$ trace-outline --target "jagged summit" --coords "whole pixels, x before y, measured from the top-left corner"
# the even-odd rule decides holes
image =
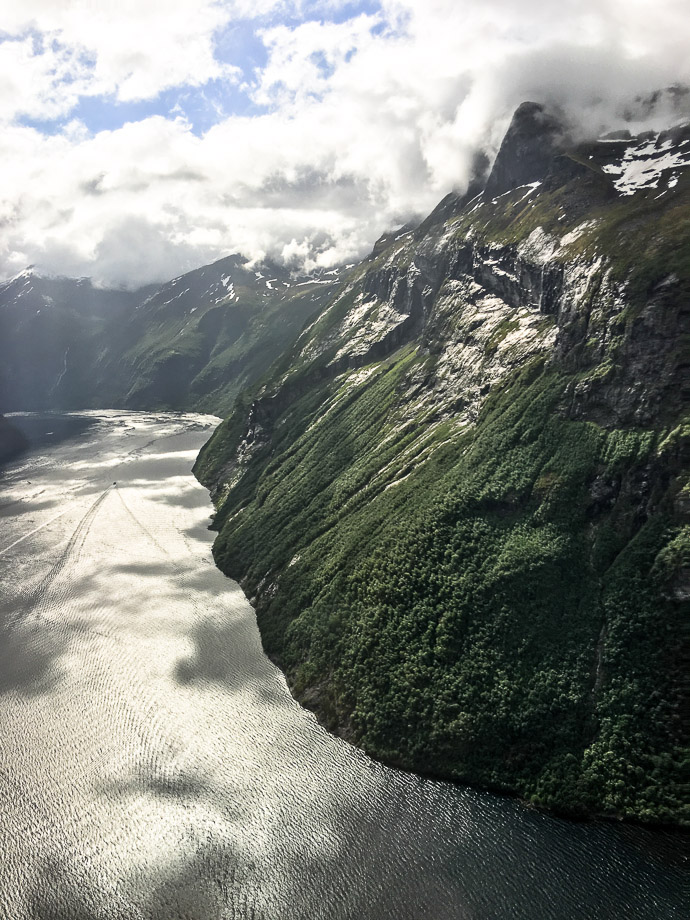
[[[194,470],[216,496],[216,561],[252,597],[266,650],[284,669],[294,692],[332,729],[384,760],[420,771],[516,792],[533,803],[566,811],[681,823],[689,820],[681,789],[683,712],[688,711],[681,623],[688,605],[688,401],[690,134],[684,130],[574,142],[555,115],[530,102],[517,109],[483,192],[448,195],[413,233],[386,235],[254,389],[244,394],[202,453]]]
[[[460,213],[466,204],[480,195],[491,198],[517,187],[542,181],[547,174],[567,135],[563,122],[538,103],[525,101],[516,109],[492,167],[485,151],[476,151],[470,181],[464,193],[453,191],[447,194],[417,228],[415,238],[421,238],[434,225],[444,222]]]
[[[686,120],[662,131],[647,130],[635,136],[627,129],[615,130],[595,139],[575,141],[564,118],[539,103],[525,102],[516,109],[488,176],[484,181],[476,171],[465,195],[450,193],[420,226],[424,233],[431,225],[458,215],[469,201],[481,195],[484,203],[517,188],[546,183],[553,191],[569,180],[598,177],[602,188],[607,188],[615,195],[631,195],[643,190],[659,189],[661,194],[678,182],[681,172],[690,162],[690,123]]]
[[[485,187],[485,193],[494,196],[519,186],[542,180],[565,133],[564,124],[540,104],[532,102],[524,102],[516,110],[493,165]]]

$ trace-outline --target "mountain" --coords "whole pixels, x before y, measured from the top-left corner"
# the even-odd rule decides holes
[[[11,280],[0,285],[0,406],[2,411],[54,408],[81,408],[87,406],[81,395],[89,390],[93,360],[110,328],[127,319],[143,293],[96,290],[88,279],[44,279],[29,268]]]
[[[97,289],[86,279],[49,279],[28,270],[0,287],[0,411],[117,407],[229,412],[240,389],[259,378],[340,282],[337,269],[317,277],[294,277],[287,269],[269,263],[252,267],[237,254],[181,276],[161,286],[130,292]]]
[[[28,446],[28,442],[25,436],[3,416],[0,415],[0,465],[23,451]]]
[[[449,195],[415,231],[385,236],[275,364],[263,382],[244,392],[200,456],[194,469],[216,503],[214,557],[222,570],[239,580],[254,603],[265,649],[285,670],[292,690],[328,727],[380,759],[405,768],[517,794],[540,808],[686,824],[690,815],[682,784],[689,721],[687,612],[690,598],[690,346],[690,125],[636,137],[621,135],[574,145],[558,120],[534,103],[518,109],[488,178],[466,195]]]

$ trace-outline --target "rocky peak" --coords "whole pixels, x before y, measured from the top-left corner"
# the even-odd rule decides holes
[[[564,132],[564,126],[555,116],[547,112],[542,105],[530,101],[521,104],[515,112],[508,130],[503,140],[487,181],[485,193],[491,196],[499,195],[513,188],[543,179],[554,156]]]
[[[294,690],[331,728],[395,764],[513,790],[537,804],[645,820],[681,820],[682,719],[687,701],[680,609],[690,595],[686,563],[688,350],[690,138],[681,130],[568,144],[562,126],[538,104],[519,108],[496,160],[485,193],[450,193],[412,233],[390,232],[352,273],[255,390],[248,392],[202,452],[194,470],[217,500],[215,561],[252,596],[266,650],[283,664]],[[558,718],[543,720],[543,706]]]

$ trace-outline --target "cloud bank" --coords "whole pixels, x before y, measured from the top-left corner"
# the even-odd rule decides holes
[[[4,172],[0,201],[0,275],[8,277],[32,263],[44,273],[92,276],[100,285],[132,287],[170,277],[231,252],[323,267],[363,256],[382,231],[429,211],[446,192],[466,186],[477,150],[494,154],[513,110],[525,98],[560,106],[578,132],[595,135],[632,119],[632,128],[689,115],[667,110],[668,96],[653,112],[633,104],[634,99],[671,84],[690,83],[690,11],[685,0],[562,0],[558,5],[548,0],[383,0],[379,3],[338,0],[146,0],[70,0],[24,0],[21,6],[2,1],[0,7],[0,151]],[[206,122],[200,130],[195,114],[204,109]]]

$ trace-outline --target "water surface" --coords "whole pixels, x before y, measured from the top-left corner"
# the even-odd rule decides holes
[[[235,583],[225,578],[211,563],[208,495],[189,473],[195,456],[217,421],[210,417],[110,412],[74,414],[55,436],[38,437],[34,450],[6,469],[0,483],[0,917],[9,920],[230,920],[470,920],[670,920],[687,916],[684,839],[636,828],[568,823],[535,813],[514,801],[384,768],[323,730],[290,696],[282,675],[263,655],[252,609]]]

